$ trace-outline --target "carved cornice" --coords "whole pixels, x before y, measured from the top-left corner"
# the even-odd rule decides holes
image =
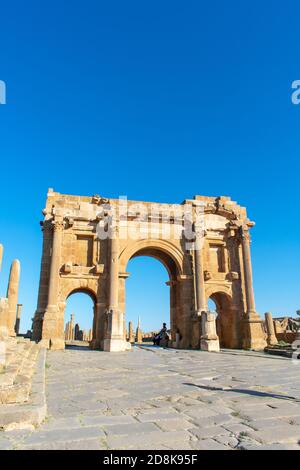
[[[103,204],[109,204],[110,202],[111,201],[107,198],[105,198],[99,195],[93,195],[91,200],[92,204],[100,205]]]

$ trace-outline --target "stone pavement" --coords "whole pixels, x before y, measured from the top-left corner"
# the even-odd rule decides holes
[[[300,431],[300,367],[288,359],[242,351],[214,353],[199,351],[184,351],[134,347],[131,352],[113,353],[75,349],[68,349],[64,351],[49,351],[46,357],[48,418],[36,431],[26,429],[0,433],[0,449],[186,449],[299,449]]]

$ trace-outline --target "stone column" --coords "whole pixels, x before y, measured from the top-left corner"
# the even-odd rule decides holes
[[[15,326],[15,332],[17,336],[19,334],[20,324],[21,315],[22,307],[24,305],[20,304],[17,304],[17,312]]]
[[[244,273],[245,290],[247,308],[246,313],[246,317],[244,320],[244,329],[243,348],[248,349],[254,349],[259,350],[264,349],[267,343],[266,342],[265,336],[263,328],[263,323],[259,315],[256,311],[255,305],[253,285],[252,269],[250,249],[250,236],[248,227],[240,227],[240,234],[242,246]]]
[[[74,340],[75,338],[75,315],[73,314],[71,314],[71,339]]]
[[[191,322],[192,326],[191,337],[191,344],[198,349],[200,345],[201,349],[201,340],[200,331],[202,322],[201,317],[202,313],[207,311],[207,305],[205,293],[204,273],[203,256],[203,247],[204,241],[203,228],[194,223],[195,238],[194,247],[194,264],[195,286],[195,314]]]
[[[200,346],[201,350],[212,352],[219,352],[220,350],[219,339],[216,332],[216,319],[214,314],[210,312],[201,312],[201,319],[202,333],[200,342]]]
[[[69,323],[67,322],[65,326],[65,340],[68,340],[68,329]]]
[[[71,341],[72,339],[72,326],[71,319],[68,323],[68,341]]]
[[[267,332],[267,341],[268,345],[276,345],[278,342],[275,333],[274,323],[273,321],[272,314],[271,312],[267,312],[266,314],[265,312],[265,321]]]
[[[252,316],[257,317],[255,305],[253,285],[252,269],[250,249],[250,235],[248,230],[242,229],[241,232],[242,245],[243,257],[244,269],[245,289],[246,293],[247,315],[250,319]]]
[[[196,287],[195,285],[196,293],[196,311],[198,316],[201,317],[201,312],[207,310],[207,306],[205,292],[205,287],[204,278],[203,271],[204,273],[203,264],[203,255],[202,251],[203,245],[203,235],[200,229],[195,226],[196,237],[195,244],[194,256],[195,266],[195,275]]]
[[[18,294],[20,274],[20,264],[19,260],[14,260],[11,266],[9,281],[7,293],[8,303],[7,323],[8,333],[9,336],[16,336],[15,329],[16,318],[18,298]]]
[[[33,321],[32,330],[32,339],[38,342],[42,339],[42,332],[43,318],[46,310],[48,297],[49,283],[49,278],[51,259],[51,250],[53,234],[53,227],[51,218],[41,222],[43,236],[42,257],[40,271],[40,278],[39,287],[37,308],[35,312]]]
[[[133,324],[131,320],[129,323],[129,337],[128,341],[131,343],[134,343],[135,341],[134,333]]]
[[[142,343],[142,333],[141,329],[140,316],[138,319],[138,325],[136,331],[136,342],[138,343]]]
[[[110,261],[109,284],[109,306],[107,314],[108,327],[104,341],[104,351],[126,351],[126,341],[124,341],[124,330],[123,313],[119,309],[118,294],[119,296],[119,235],[117,227],[112,227],[110,245]]]
[[[58,328],[59,322],[59,317],[60,313],[58,303],[59,276],[60,264],[61,262],[60,257],[64,225],[62,220],[57,220],[53,222],[53,237],[51,259],[49,284],[47,309],[44,315],[42,330],[42,336],[41,345],[48,348],[55,349],[64,349],[65,345],[63,331]]]
[[[100,349],[101,345],[101,341],[103,325],[103,321],[101,318],[101,311],[103,307],[102,303],[98,302],[94,304],[94,308],[93,312],[94,312],[93,324],[92,337],[90,347],[92,349]]]

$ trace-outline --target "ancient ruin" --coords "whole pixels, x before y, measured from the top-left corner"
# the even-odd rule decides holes
[[[41,350],[39,345],[19,335],[22,305],[18,301],[20,274],[20,260],[14,260],[11,265],[6,298],[0,298],[0,422],[0,429],[9,430],[24,426],[32,429],[42,421],[46,414],[46,405],[44,391],[45,357],[45,350]],[[3,248],[0,244],[0,269],[2,264]]]
[[[142,203],[135,201],[126,201],[126,210],[123,214],[124,200],[103,198],[99,196],[76,196],[60,194],[49,189],[42,223],[43,237],[43,247],[38,304],[33,323],[33,338],[48,348],[61,349],[65,348],[64,313],[67,298],[74,292],[84,292],[90,295],[94,303],[94,316],[91,347],[108,351],[126,350],[125,305],[126,280],[129,275],[126,268],[129,259],[138,256],[152,256],[161,261],[168,271],[170,292],[170,325],[173,344],[180,348],[200,348],[201,336],[204,343],[220,341],[220,347],[262,349],[266,344],[266,338],[261,319],[255,308],[250,250],[250,228],[255,224],[247,218],[246,209],[238,205],[228,197],[215,197],[196,196],[179,204],[157,204],[153,215],[153,203]],[[217,306],[217,320],[216,333],[213,327],[205,327],[205,319],[209,319],[207,302],[212,298]],[[189,240],[183,222],[182,208],[190,209],[193,236]],[[204,231],[198,225],[196,218],[198,209],[203,212]],[[107,224],[110,236],[102,239],[98,234],[99,228],[104,229]],[[143,236],[144,225],[151,225],[151,235]],[[112,209],[117,213],[114,225],[110,223]],[[166,219],[163,214],[171,208],[173,215]],[[140,237],[134,236],[137,227],[141,228]],[[202,312],[207,313],[201,323]],[[200,249],[194,249],[199,244]]]
[[[14,337],[18,331],[20,322],[21,314],[21,304],[18,304],[18,295],[20,275],[20,263],[17,259],[12,262],[10,272],[7,291],[7,296],[4,298],[0,298],[0,340],[9,337]],[[3,251],[3,247],[4,246],[0,245],[0,269],[2,264]]]
[[[265,328],[267,336],[267,341],[268,345],[275,345],[280,342],[283,342],[291,344],[297,339],[300,331],[300,318],[287,317],[278,317],[273,319],[271,312],[267,312],[265,315]]]
[[[71,342],[73,341],[77,341],[90,342],[92,339],[92,331],[91,329],[87,330],[84,330],[80,329],[80,327],[78,323],[75,324],[75,316],[76,315],[72,314],[71,315],[70,321],[67,322],[65,328],[65,341]]]

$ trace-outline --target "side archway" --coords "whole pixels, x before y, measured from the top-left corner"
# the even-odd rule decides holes
[[[74,340],[88,341],[92,346],[92,344],[96,337],[97,300],[95,292],[88,288],[75,288],[68,292],[63,303],[64,307],[64,312],[63,314],[65,326],[65,341]]]
[[[227,292],[221,291],[215,291],[210,293],[208,299],[208,306],[210,310],[214,310],[217,315],[216,323],[217,333],[219,337],[221,348],[227,348],[233,349],[239,347],[239,336],[240,324],[238,316],[238,309],[233,305],[232,298]]]

